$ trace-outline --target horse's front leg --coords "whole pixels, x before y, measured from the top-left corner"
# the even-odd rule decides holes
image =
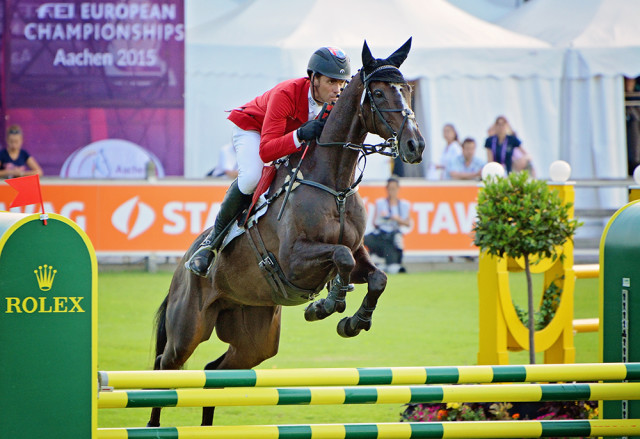
[[[355,266],[355,261],[350,249],[343,245],[328,244],[309,241],[300,241],[295,244],[288,266],[295,267],[294,273],[304,276],[318,271],[318,267],[337,270],[338,274],[329,284],[329,292],[326,298],[320,299],[308,305],[305,309],[305,320],[310,321],[322,320],[335,312],[343,313],[346,307],[345,297],[350,288],[349,284],[351,273]],[[288,277],[295,284],[297,279],[293,275]]]
[[[339,322],[337,330],[342,337],[352,337],[358,335],[361,330],[369,330],[371,326],[371,322],[372,314],[376,307],[379,298],[385,289],[387,281],[387,277],[385,273],[374,265],[365,247],[361,246],[354,254],[356,263],[355,267],[351,274],[351,281],[355,283],[368,283],[368,290],[360,307],[353,316],[344,318]]]

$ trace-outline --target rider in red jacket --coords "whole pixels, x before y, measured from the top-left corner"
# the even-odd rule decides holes
[[[250,204],[253,193],[260,179],[264,164],[295,152],[299,149],[302,144],[316,139],[321,133],[325,120],[316,119],[324,103],[334,104],[341,90],[350,76],[350,64],[349,59],[342,50],[332,47],[323,47],[314,52],[309,61],[306,77],[284,81],[246,104],[231,111],[228,117],[232,130],[232,142],[236,152],[238,164],[238,178],[232,183],[225,196],[215,221],[214,227],[185,265],[187,269],[200,276],[206,276],[224,236],[224,231],[235,217]]]

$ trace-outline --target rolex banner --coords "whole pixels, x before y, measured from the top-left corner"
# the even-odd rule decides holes
[[[42,0],[0,0],[4,17],[2,32],[2,60],[4,67],[2,77],[2,124],[20,124],[24,133],[24,147],[41,165],[46,176],[57,175],[74,178],[143,178],[149,161],[158,176],[183,174],[184,131],[184,47],[185,41],[184,0],[71,1],[53,2]]]
[[[38,214],[30,215],[0,212],[0,395],[0,411],[3,415],[1,436],[9,438],[92,438],[96,427],[97,315],[97,264],[91,243],[75,223],[59,215],[51,214],[47,226],[43,224]]]

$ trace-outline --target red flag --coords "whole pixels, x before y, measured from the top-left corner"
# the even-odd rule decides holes
[[[40,204],[42,213],[41,219],[43,219],[45,225],[46,221],[40,186],[39,177],[36,173],[36,175],[14,178],[5,180],[7,184],[8,184],[18,191],[18,193],[8,208],[30,205],[33,204]]]

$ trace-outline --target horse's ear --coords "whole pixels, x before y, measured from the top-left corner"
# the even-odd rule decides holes
[[[410,37],[404,44],[391,55],[387,58],[387,62],[392,65],[396,67],[400,67],[400,65],[404,62],[407,57],[411,47],[412,37]]]
[[[375,59],[374,59],[368,46],[366,41],[365,39],[362,51],[362,62],[364,67],[367,67],[372,65],[375,63]]]

